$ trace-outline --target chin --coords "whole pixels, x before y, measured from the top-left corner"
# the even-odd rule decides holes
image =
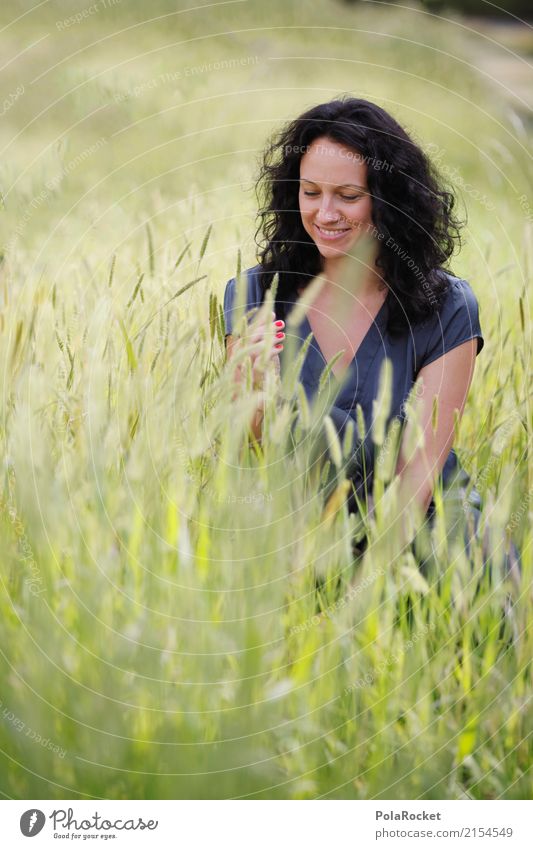
[[[326,259],[337,257],[344,255],[346,249],[340,250],[336,250],[331,248],[325,247],[320,244],[317,244],[317,247],[322,257]]]
[[[315,244],[321,255],[325,258],[341,257],[351,250],[354,244],[358,241],[354,240],[338,247],[322,243],[315,240]]]

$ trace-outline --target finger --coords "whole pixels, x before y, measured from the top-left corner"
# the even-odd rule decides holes
[[[247,352],[256,355],[266,348],[270,347],[274,347],[279,344],[283,344],[285,340],[285,332],[277,330],[270,339],[269,341],[266,341],[264,334],[257,334],[249,338],[243,339],[243,346]]]
[[[278,353],[283,349],[283,340],[272,339],[272,343],[269,347],[265,345],[263,341],[255,343],[247,348],[247,352],[254,360],[264,354],[269,356],[273,353],[271,352]]]
[[[274,336],[278,333],[284,332],[284,326],[277,326],[273,324],[260,324],[253,328],[250,328],[250,332],[247,334],[247,338],[252,342],[256,342],[265,337],[270,330],[271,330]]]
[[[260,312],[257,314],[249,321],[248,326],[251,332],[255,332],[260,328],[265,328],[272,325],[276,320],[276,316],[273,310],[270,315],[270,319],[266,316]]]
[[[267,351],[263,349],[250,357],[252,370],[264,370],[269,362],[279,357],[282,349],[275,346]]]

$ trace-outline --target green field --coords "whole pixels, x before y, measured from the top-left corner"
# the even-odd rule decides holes
[[[186,3],[117,1],[28,3],[9,0],[2,7],[1,177],[0,352],[3,366],[0,435],[2,461],[0,609],[0,793],[7,798],[529,798],[531,794],[531,609],[533,489],[531,367],[531,115],[487,69],[509,51],[453,13],[444,20],[413,8],[332,2],[234,2],[187,11]],[[490,527],[494,562],[493,583],[483,576],[480,545],[473,551],[474,567],[460,547],[441,548],[441,581],[423,579],[411,554],[398,556],[383,515],[379,552],[354,565],[350,546],[353,518],[344,510],[321,522],[321,502],[306,480],[304,454],[286,452],[289,401],[269,421],[263,447],[247,445],[246,424],[254,398],[232,404],[224,361],[222,298],[227,279],[256,263],[254,178],[269,133],[306,108],[345,92],[371,99],[388,109],[431,154],[458,195],[467,220],[464,247],[451,266],[478,295],[484,341],[455,448],[483,498],[482,523]],[[521,585],[501,579],[502,542],[510,532],[522,555]],[[445,536],[440,506],[437,537]]]

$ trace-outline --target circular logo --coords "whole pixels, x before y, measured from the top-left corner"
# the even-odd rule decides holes
[[[20,819],[20,828],[23,835],[28,837],[32,837],[38,834],[44,826],[46,819],[45,814],[41,811],[37,809],[30,809],[23,813]]]

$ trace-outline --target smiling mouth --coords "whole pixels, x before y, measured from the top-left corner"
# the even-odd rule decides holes
[[[339,238],[343,234],[349,232],[350,228],[334,229],[327,228],[323,228],[316,224],[313,225],[317,228],[319,233],[327,238]]]

